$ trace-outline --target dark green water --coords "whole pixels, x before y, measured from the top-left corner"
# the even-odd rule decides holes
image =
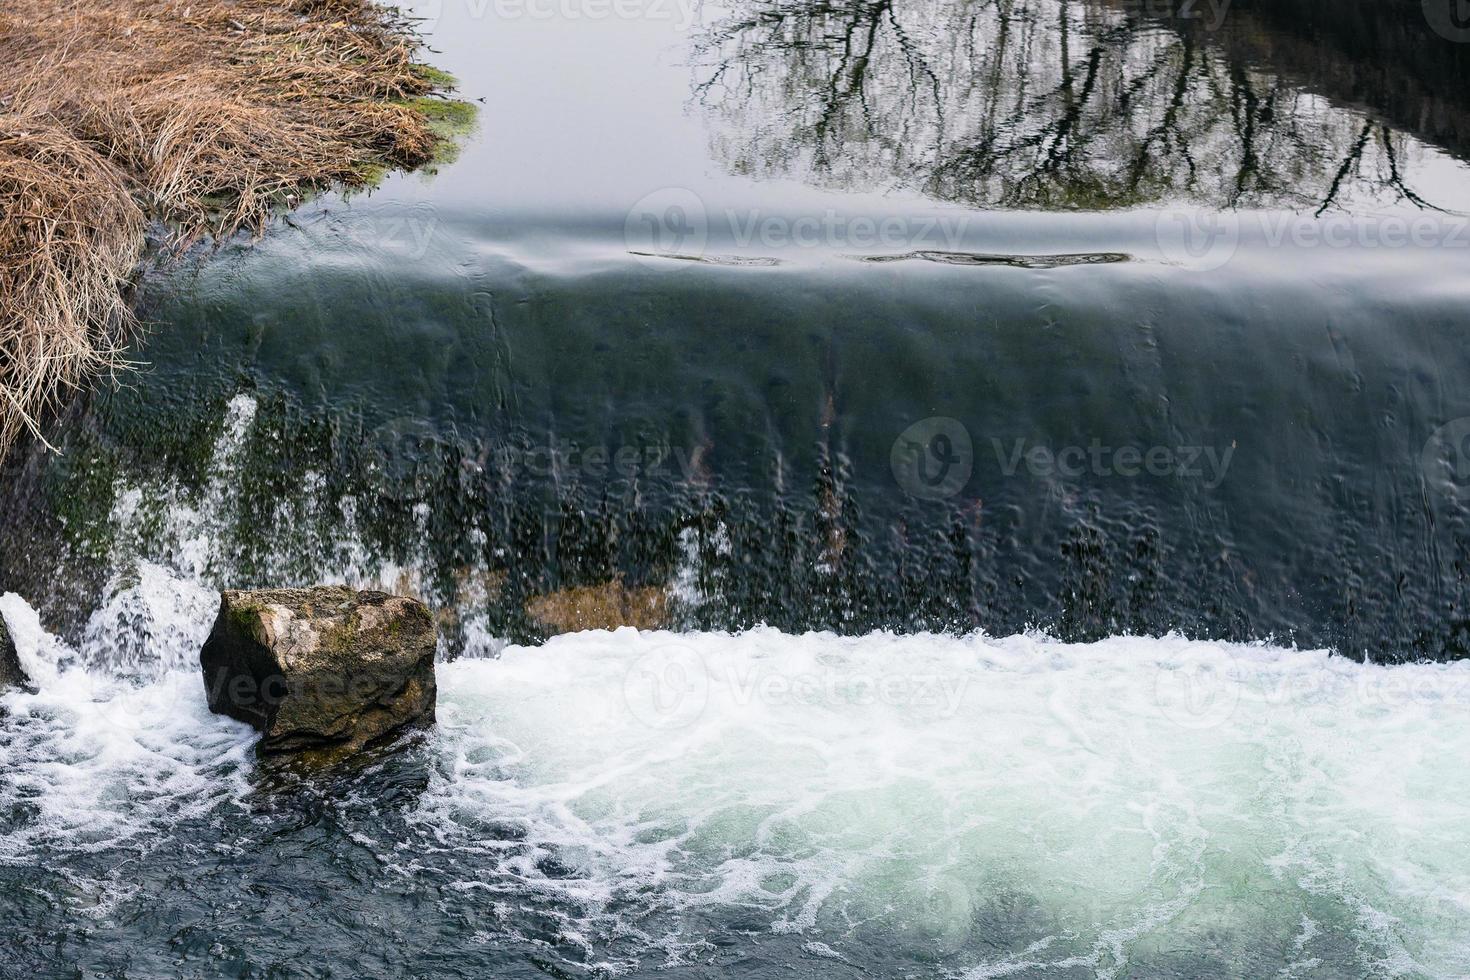
[[[1327,27],[1309,3],[1293,19],[1249,6],[1182,19],[1152,8],[949,4],[764,7],[694,15],[670,3],[631,18],[449,5],[427,11],[443,60],[485,104],[478,137],[440,175],[399,177],[373,196],[311,204],[261,243],[152,277],[143,289],[149,367],[60,428],[65,458],[37,458],[15,479],[0,586],[33,597],[74,628],[103,580],[139,557],[185,568],[212,584],[266,584],[406,568],[439,605],[457,605],[466,569],[506,580],[497,601],[470,600],[498,637],[535,638],[522,609],[528,595],[611,579],[656,586],[694,576],[703,601],[675,611],[683,626],[1016,631],[1034,625],[1075,640],[1126,632],[1294,642],[1382,660],[1462,657],[1466,651],[1464,449],[1446,426],[1470,415],[1464,332],[1470,245],[1458,80],[1466,55],[1406,7]],[[939,418],[968,440],[943,487],[906,486],[893,452],[915,424],[925,467]],[[259,406],[225,500],[200,505],[231,398],[246,392]],[[166,513],[202,507],[208,555],[183,558]],[[128,487],[156,509],[118,521],[117,498]],[[1391,65],[1403,67],[1375,104],[1361,104]]]
[[[484,101],[477,134],[435,175],[397,175],[372,194],[312,201],[262,240],[152,270],[140,289],[147,366],[56,420],[61,455],[17,454],[0,505],[0,593],[41,617],[25,655],[79,671],[1,727],[0,860],[6,975],[197,976],[585,975],[1180,976],[1449,976],[1470,941],[1456,921],[1469,854],[1448,755],[1459,701],[1438,694],[1395,713],[1377,702],[1244,698],[1260,708],[1197,736],[1139,722],[1124,709],[1180,657],[1215,656],[1218,641],[1331,650],[1354,662],[1455,661],[1470,654],[1470,100],[1470,30],[1433,4],[953,2],[658,4],[621,17],[609,7],[435,2],[421,8],[439,63]],[[880,744],[835,776],[790,746],[862,744],[866,715],[831,711],[751,721],[733,710],[686,747],[683,770],[614,720],[584,733],[588,755],[524,770],[522,753],[557,755],[566,745],[496,685],[577,718],[601,688],[570,678],[559,702],[529,667],[475,660],[548,634],[526,607],[536,595],[615,580],[667,596],[667,641],[707,650],[722,630],[832,631],[877,658],[897,634],[1047,633],[1067,666],[1086,642],[1137,643],[1137,674],[1058,666],[1057,691],[1017,697],[1048,722],[1001,754],[949,768],[957,746],[1006,742],[1005,702],[977,701],[930,729],[909,709],[871,723],[913,754],[896,777]],[[466,655],[445,735],[331,784],[302,785],[249,764],[242,733],[207,716],[187,674],[216,589],[321,581],[381,584],[418,593],[443,613],[445,661]],[[594,677],[636,643],[560,647]],[[957,655],[936,671],[994,692],[994,674]],[[1111,832],[1135,818],[1160,848],[1152,865]],[[92,713],[128,718],[112,766]],[[683,799],[718,771],[731,773],[729,796]],[[776,764],[735,748],[770,735]],[[1310,660],[1309,686],[1345,667]],[[1091,756],[1050,741],[1059,723]],[[1459,685],[1458,667],[1411,669]],[[594,777],[602,737],[614,773]]]

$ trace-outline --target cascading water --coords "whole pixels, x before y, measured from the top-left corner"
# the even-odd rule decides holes
[[[514,950],[566,971],[614,974],[652,966],[697,975],[718,958],[728,930],[757,937],[758,958],[818,963],[821,970],[971,977],[1026,975],[1205,975],[1245,961],[1271,965],[1284,976],[1442,976],[1470,956],[1470,783],[1458,761],[1470,747],[1458,721],[1470,700],[1470,667],[1460,663],[1381,668],[1319,653],[1162,637],[1068,644],[1040,635],[794,635],[763,627],[747,633],[589,632],[506,649],[442,664],[439,726],[337,800],[329,788],[295,786],[316,800],[308,823],[341,826],[310,866],[367,891],[333,917],[348,931],[404,916],[438,933],[464,965],[496,965]],[[185,861],[195,894],[223,902],[247,862],[277,851],[269,841],[304,818],[252,759],[250,730],[208,713],[196,657],[217,608],[213,582],[229,580],[230,487],[257,403],[242,395],[230,400],[201,493],[161,483],[116,487],[114,575],[74,646],[43,631],[35,611],[11,593],[0,604],[40,693],[8,695],[0,761],[0,877],[28,880],[25,869],[53,865],[62,902],[46,916],[83,914],[75,940],[105,946],[185,909],[168,899],[139,919],[118,912]],[[417,581],[412,567],[374,567],[351,536],[351,501],[329,501],[312,485],[279,518],[309,513],[316,552],[339,562],[337,580],[389,587]],[[291,941],[261,898],[239,912],[257,942],[283,956]],[[387,810],[363,788],[381,777],[418,787]],[[198,964],[257,963],[255,950],[197,948]],[[668,587],[698,605],[696,550]],[[321,512],[340,514],[339,536],[322,535]]]
[[[483,136],[432,181],[394,177],[368,197],[321,196],[255,244],[144,278],[148,366],[56,422],[60,453],[13,456],[0,505],[0,609],[38,690],[0,694],[0,976],[1197,978],[1460,977],[1470,962],[1470,626],[1466,227],[1464,46],[1424,37],[1417,4],[1323,13],[1312,0],[1198,6],[1219,23],[1078,0],[824,4],[755,0],[723,11],[652,5],[677,16],[516,18],[480,5],[427,4],[425,23],[483,107]],[[327,772],[255,757],[251,730],[208,711],[197,660],[221,590],[324,582],[417,595],[433,609],[440,635],[438,724]],[[587,595],[650,628],[574,632]]]

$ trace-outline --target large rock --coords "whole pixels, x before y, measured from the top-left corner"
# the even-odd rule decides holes
[[[335,586],[313,588],[223,592],[219,615],[200,654],[210,709],[253,725],[264,733],[258,748],[262,753],[325,749],[350,753],[409,724],[433,721],[437,690],[434,671],[435,629],[429,610],[417,600]]]
[[[34,690],[29,679],[21,665],[16,647],[5,623],[4,617],[0,614],[0,692],[14,688]]]
[[[670,621],[666,589],[660,586],[629,588],[616,578],[601,584],[569,588],[533,597],[526,604],[527,614],[549,633],[554,634],[600,629],[611,631],[627,625],[641,630],[665,629]]]

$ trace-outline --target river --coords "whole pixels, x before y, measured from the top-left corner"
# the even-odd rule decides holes
[[[261,238],[151,267],[137,294],[149,328],[122,383],[80,399],[42,448],[9,460],[0,510],[0,603],[41,692],[4,696],[0,762],[0,973],[43,976],[365,976],[1452,977],[1470,960],[1470,840],[1465,773],[1470,531],[1470,101],[1470,34],[1431,2],[1352,7],[1314,3],[887,0],[840,5],[764,0],[718,7],[685,0],[424,0],[415,6],[434,53],[480,108],[476,134],[432,173],[391,175],[373,192],[309,200]],[[391,588],[429,601],[441,625],[439,727],[328,779],[256,762],[247,729],[207,713],[196,658],[223,589],[324,582]],[[577,590],[609,590],[651,629],[558,633],[587,623],[546,612]]]

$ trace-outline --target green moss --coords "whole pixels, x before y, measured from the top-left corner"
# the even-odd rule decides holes
[[[385,179],[390,169],[386,164],[376,161],[359,163],[353,169],[355,174],[364,186],[376,187]]]
[[[419,107],[431,120],[453,128],[455,133],[465,133],[471,130],[477,117],[477,111],[471,103],[462,100],[448,99],[426,99],[419,99]]]
[[[320,634],[320,647],[329,653],[338,655],[350,653],[356,646],[360,628],[360,616],[354,611],[346,617],[342,623],[326,627]]]
[[[257,643],[265,644],[267,639],[261,616],[262,606],[250,603],[231,605],[229,614],[235,628],[240,634],[252,637]]]
[[[436,134],[444,138],[463,137],[473,131],[478,112],[473,104],[466,101],[425,96],[411,100],[409,104],[424,116]]]
[[[458,156],[460,140],[473,132],[477,119],[477,108],[469,102],[432,96],[424,96],[406,100],[401,103],[415,110],[426,120],[432,133],[438,138],[431,161],[424,169],[432,173],[436,165],[452,162]]]
[[[457,78],[449,73],[429,65],[423,64],[412,65],[412,73],[440,92],[457,88],[459,83]]]
[[[120,470],[114,454],[107,452],[93,440],[83,438],[83,445],[71,449],[70,454],[56,463],[44,486],[50,509],[57,517],[70,546],[75,553],[97,560],[103,559],[114,547],[116,529],[110,519]]]

